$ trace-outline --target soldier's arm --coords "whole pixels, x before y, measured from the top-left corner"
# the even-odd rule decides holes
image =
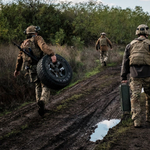
[[[20,51],[17,57],[17,60],[15,69],[14,73],[14,77],[17,77],[20,73],[21,68],[22,66],[23,60],[22,56],[22,52]]]
[[[22,51],[19,51],[19,53],[17,57],[17,60],[15,69],[16,71],[20,71],[22,66],[23,60],[22,55]]]
[[[100,40],[98,39],[95,45],[96,50],[99,50],[100,48]]]
[[[123,58],[121,72],[121,76],[122,80],[125,80],[123,81],[127,80],[127,76],[130,72],[129,60],[130,52],[130,44],[128,44],[125,49],[124,55]]]
[[[49,47],[41,36],[37,36],[36,39],[37,44],[43,52],[51,56],[54,56],[55,55],[53,50]]]
[[[112,45],[111,41],[107,38],[107,42],[111,49],[112,49]]]

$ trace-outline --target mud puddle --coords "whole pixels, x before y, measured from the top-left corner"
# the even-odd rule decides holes
[[[121,120],[119,119],[112,119],[110,120],[105,120],[100,122],[96,124],[96,128],[93,134],[91,135],[90,140],[90,141],[95,142],[98,140],[101,140],[106,136],[109,129],[117,125]]]

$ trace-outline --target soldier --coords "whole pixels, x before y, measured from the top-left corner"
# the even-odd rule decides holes
[[[150,41],[148,38],[149,33],[150,35],[150,31],[147,25],[143,24],[142,24],[138,26],[136,30],[136,35],[139,37],[132,41],[126,46],[123,59],[121,72],[122,82],[123,83],[127,83],[127,74],[131,73],[130,74],[130,88],[132,93],[131,96],[131,106],[132,118],[134,122],[134,127],[141,127],[141,117],[140,98],[142,86],[144,89],[144,91],[146,95],[146,121],[149,122],[150,122]]]
[[[25,67],[24,66],[24,65],[28,66],[29,75],[30,79],[30,82],[33,82],[35,85],[36,101],[39,107],[39,111],[38,109],[39,115],[43,116],[45,113],[46,112],[45,105],[48,101],[50,96],[50,89],[43,84],[41,82],[37,75],[36,69],[37,63],[24,53],[21,51],[20,51],[17,58],[16,68],[15,69],[14,76],[16,77],[20,74],[20,70]],[[56,57],[53,51],[53,49],[52,51],[48,45],[47,45],[42,37],[38,35],[39,30],[40,32],[40,27],[31,25],[25,31],[26,36],[27,34],[27,39],[23,41],[20,47],[29,51],[29,47],[32,51],[32,54],[38,58],[42,58],[44,54],[48,54],[51,58],[53,63],[56,62]]]
[[[106,66],[106,63],[108,59],[108,47],[109,45],[112,51],[112,44],[110,40],[106,37],[106,33],[102,32],[101,35],[101,37],[97,40],[96,45],[96,50],[98,51],[99,49],[100,53],[100,61],[102,66]]]

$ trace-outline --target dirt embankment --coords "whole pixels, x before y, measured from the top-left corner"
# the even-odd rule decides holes
[[[113,119],[117,119],[121,118],[122,113],[120,107],[119,89],[120,79],[120,66],[117,67],[108,67],[103,70],[99,73],[91,77],[86,80],[82,81],[70,88],[66,90],[64,90],[59,94],[51,97],[51,99],[48,105],[50,112],[48,113],[42,118],[38,115],[36,103],[30,104],[24,107],[5,116],[0,118],[0,150],[38,150],[36,149],[44,150],[92,150],[97,146],[97,142],[90,142],[90,136],[95,128],[95,125],[99,122],[103,120]]]

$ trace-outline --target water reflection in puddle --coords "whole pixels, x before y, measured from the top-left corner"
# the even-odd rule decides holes
[[[96,125],[97,127],[94,132],[91,136],[90,141],[96,142],[96,140],[102,140],[107,133],[109,129],[110,128],[114,127],[116,125],[120,122],[120,119],[112,119],[110,120],[105,120],[101,122],[100,122]]]

